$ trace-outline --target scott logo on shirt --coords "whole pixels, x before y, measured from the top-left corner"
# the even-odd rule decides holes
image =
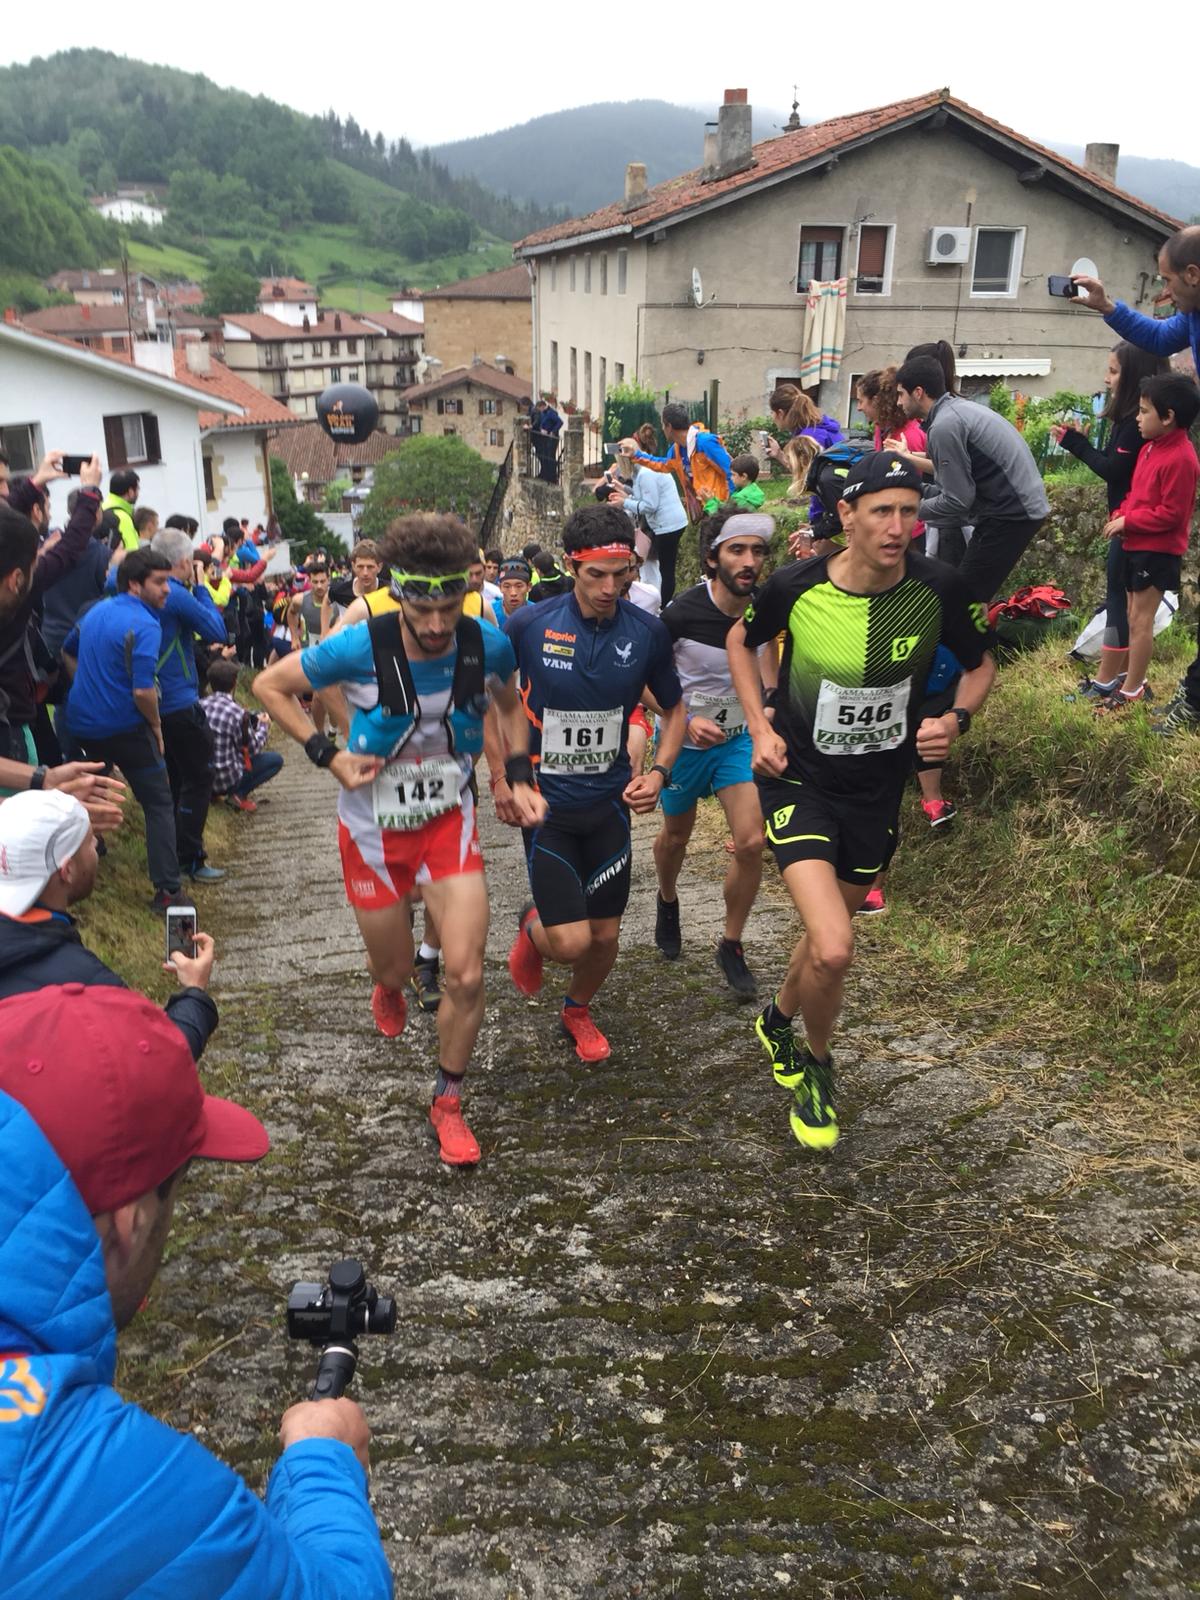
[[[902,638],[894,638],[892,642],[891,659],[893,663],[900,662],[907,660],[919,642],[919,636],[910,636]]]

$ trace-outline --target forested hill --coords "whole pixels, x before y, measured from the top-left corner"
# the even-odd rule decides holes
[[[411,260],[465,247],[476,230],[511,240],[551,219],[546,210],[491,193],[473,178],[458,179],[426,152],[418,156],[404,139],[390,144],[346,120],[308,117],[271,100],[219,87],[204,77],[95,50],[73,49],[0,70],[0,145],[52,161],[87,192],[110,192],[119,182],[169,184],[168,199],[197,234],[255,227],[286,230],[312,223],[343,224],[370,219],[379,244],[392,245]],[[396,192],[396,211],[362,204],[361,188],[346,166],[368,174]]]

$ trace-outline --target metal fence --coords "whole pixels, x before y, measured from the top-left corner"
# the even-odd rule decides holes
[[[478,537],[481,548],[487,548],[499,519],[507,487],[512,477],[515,441],[510,443],[504,458],[497,471],[497,476],[488,505],[481,523]]]

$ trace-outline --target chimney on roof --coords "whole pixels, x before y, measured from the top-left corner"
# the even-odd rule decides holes
[[[747,89],[726,89],[723,103],[719,109],[715,143],[715,163],[710,167],[708,159],[709,145],[706,135],[706,158],[702,181],[710,182],[722,179],[747,169],[755,164],[752,149],[752,109],[748,102]]]
[[[334,329],[336,332],[340,332],[342,328],[342,321],[340,312],[335,312],[334,319]]]
[[[1088,143],[1085,150],[1084,164],[1086,169],[1110,183],[1116,182],[1120,148],[1118,144],[1106,143]]]
[[[206,377],[211,374],[211,354],[209,344],[199,340],[188,340],[184,347],[187,371],[195,376]]]
[[[631,162],[626,165],[623,205],[622,209],[627,212],[638,208],[645,204],[647,199],[647,169],[645,164],[640,162]]]
[[[81,320],[91,321],[91,309],[90,305],[85,304],[80,307]]]
[[[4,308],[4,322],[9,325],[16,325],[18,322],[18,316],[17,309],[10,305]]]
[[[87,289],[91,288],[90,277],[90,273],[85,269],[82,273],[81,284],[82,288]]]
[[[305,312],[302,318],[302,328],[307,332],[311,327],[309,315]]]

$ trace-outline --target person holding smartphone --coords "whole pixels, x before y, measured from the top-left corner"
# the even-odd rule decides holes
[[[1142,380],[1169,372],[1168,360],[1122,340],[1109,353],[1103,382],[1109,395],[1101,415],[1106,424],[1104,444],[1098,449],[1079,426],[1065,423],[1051,427],[1052,438],[1064,449],[1083,462],[1105,482],[1108,514],[1111,518],[1129,493],[1138,456],[1145,444],[1137,423]],[[1129,627],[1125,581],[1124,551],[1120,539],[1109,539],[1106,567],[1105,632],[1095,677],[1085,676],[1078,689],[1084,697],[1101,699],[1115,692],[1125,679],[1129,645]]]

